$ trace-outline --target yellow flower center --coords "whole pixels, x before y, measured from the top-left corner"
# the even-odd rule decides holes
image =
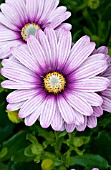
[[[40,26],[35,23],[29,23],[27,24],[23,27],[21,31],[21,35],[23,39],[23,40],[27,41],[27,37],[30,33],[31,34],[35,36],[37,30],[40,29]]]
[[[66,83],[65,79],[62,74],[61,74],[57,72],[51,72],[53,73],[49,73],[45,76],[44,81],[44,86],[46,90],[50,93],[52,93],[56,94],[62,91],[62,89],[63,91]]]

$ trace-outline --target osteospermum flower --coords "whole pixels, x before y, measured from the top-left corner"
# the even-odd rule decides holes
[[[42,127],[45,128],[49,127],[51,125],[54,130],[61,130],[65,122],[68,126],[74,124],[78,126],[83,124],[85,120],[85,115],[90,117],[93,113],[93,106],[100,106],[103,101],[101,97],[96,93],[107,88],[109,84],[109,80],[101,76],[95,76],[102,72],[106,69],[108,65],[104,54],[97,54],[90,56],[95,48],[95,43],[91,42],[88,36],[81,37],[71,48],[72,43],[70,31],[65,31],[64,28],[61,32],[61,35],[57,38],[55,31],[51,28],[46,28],[43,32],[40,28],[37,32],[37,39],[31,35],[28,37],[27,42],[28,50],[23,51],[22,49],[16,48],[12,48],[12,54],[15,59],[5,59],[1,62],[4,67],[0,70],[2,75],[9,79],[2,83],[2,87],[12,89],[18,89],[8,95],[7,98],[8,105],[6,110],[19,110],[19,117],[25,119],[25,124],[29,126],[33,125],[38,118]],[[97,57],[97,60],[94,59]],[[92,59],[92,62],[89,60]]]
[[[101,97],[103,101],[102,105],[98,106],[92,106],[93,110],[93,114],[90,116],[84,116],[84,120],[85,120],[83,124],[79,125],[74,124],[70,124],[64,123],[62,129],[60,130],[62,130],[66,129],[69,133],[70,132],[74,131],[75,127],[78,131],[84,131],[87,125],[89,128],[93,128],[97,126],[97,118],[101,116],[102,114],[103,116],[103,111],[111,112],[111,83],[110,83],[108,87],[106,87],[108,88],[98,93]],[[98,75],[101,76],[108,78],[110,81],[111,82],[111,57],[109,56],[108,55],[108,48],[104,46],[99,47],[97,50],[95,48],[93,52],[94,53],[92,53],[95,58],[95,54],[100,54],[101,53],[106,55],[100,57],[105,57],[108,63],[108,68],[103,72]],[[95,61],[96,60],[98,60],[98,56],[96,55]],[[92,60],[90,57],[90,62],[92,62]]]
[[[70,17],[71,13],[67,11],[66,7],[64,6],[57,7],[59,3],[59,0],[10,0],[5,0],[6,3],[2,3],[1,5],[0,22],[0,57],[1,59],[6,58],[11,55],[10,54],[10,47],[14,47],[20,45],[26,44],[27,38],[29,34],[35,35],[37,30],[40,29],[44,30],[45,27],[50,26],[54,29],[56,29],[57,35],[59,31],[63,27],[69,30],[71,29],[71,25],[66,23],[62,24],[60,24]]]

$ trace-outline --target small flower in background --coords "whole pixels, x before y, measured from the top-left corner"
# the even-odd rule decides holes
[[[94,168],[91,170],[100,170],[98,168]]]
[[[62,24],[61,23],[63,22],[71,16],[71,12],[65,11],[68,9],[64,6],[57,7],[59,3],[59,0],[26,0],[28,1],[23,0],[19,0],[15,1],[11,0],[5,0],[6,3],[2,3],[1,5],[0,22],[0,57],[1,59],[9,57],[11,53],[10,52],[10,47],[14,47],[20,45],[26,44],[27,38],[28,35],[31,34],[35,36],[36,32],[36,30],[40,29],[44,30],[45,27],[50,26],[54,29],[56,29],[57,33],[58,33],[60,29],[64,27],[65,28],[69,30],[71,29],[71,25],[66,23]]]
[[[106,70],[108,66],[107,62],[107,58],[105,54],[100,53],[91,55],[95,48],[95,43],[91,42],[88,36],[84,36],[77,41],[71,49],[72,42],[70,31],[62,30],[57,40],[57,37],[55,32],[52,28],[48,27],[43,32],[40,28],[37,32],[37,39],[31,35],[28,37],[27,42],[28,50],[23,51],[22,49],[16,48],[12,48],[12,54],[15,59],[5,59],[1,62],[4,67],[0,70],[2,75],[9,79],[2,83],[2,87],[12,89],[18,89],[7,96],[7,101],[9,103],[6,109],[12,111],[19,110],[19,118],[25,118],[25,124],[29,126],[33,125],[38,118],[42,127],[45,128],[49,127],[51,125],[53,129],[59,131],[65,128],[68,132],[73,131],[75,126],[77,129],[81,130],[82,126],[88,121],[89,128],[97,120],[93,118],[93,107],[102,105],[103,100],[97,93],[104,90],[109,86],[110,81],[106,78],[102,76],[97,76],[101,73]]]

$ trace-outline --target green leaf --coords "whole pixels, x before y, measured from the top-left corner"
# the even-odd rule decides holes
[[[8,151],[6,147],[5,147],[1,150],[0,154],[0,158],[2,158],[6,155]]]
[[[90,154],[85,154],[82,156],[78,156],[70,157],[69,164],[70,166],[79,165],[83,166],[84,167],[92,168],[96,167],[100,169],[107,169],[109,166],[107,161],[102,157],[98,155]]]
[[[34,156],[30,157],[29,157],[24,154],[24,150],[26,149],[22,149],[18,151],[14,154],[13,155],[11,158],[11,161],[20,162],[29,162],[33,160],[34,160]]]
[[[25,147],[27,147],[28,142],[26,140],[26,132],[24,131],[19,132],[17,133],[8,140],[5,142],[4,142],[2,146],[7,148],[8,150],[8,152],[6,156],[1,159],[4,161],[10,159],[15,153],[16,152],[21,149]]]
[[[40,170],[41,168],[39,167],[41,166],[33,162],[21,163],[17,163],[15,162],[12,166],[11,170]]]

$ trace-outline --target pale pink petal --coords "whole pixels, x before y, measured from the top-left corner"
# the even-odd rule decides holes
[[[5,80],[5,81],[1,83],[1,85],[3,88],[16,89],[28,89],[37,88],[37,84],[32,83],[34,84],[27,82],[28,83],[20,82],[16,82],[9,80]]]
[[[93,51],[95,47],[95,43],[92,42],[90,43],[86,46],[85,45],[81,51],[78,47],[78,53],[76,54],[77,53],[73,53],[73,57],[72,59],[72,54],[70,55],[69,60],[64,69],[68,72],[71,72],[79,67],[88,57],[92,52]],[[69,62],[70,60],[70,64]],[[73,47],[74,49],[74,46]]]
[[[96,92],[105,90],[109,85],[110,81],[106,78],[97,76],[96,77],[88,79],[79,80],[75,82],[72,86],[75,90],[79,91],[90,92]]]
[[[7,105],[7,110],[11,111],[15,111],[20,109],[25,102],[26,101],[21,101],[23,102],[13,103]]]
[[[80,113],[84,115],[90,116],[93,112],[92,108],[89,103],[84,100],[84,98],[80,97],[77,93],[71,92],[67,93],[64,94],[67,101],[71,106],[72,107]]]
[[[37,65],[38,65],[43,68],[46,66],[46,59],[45,54],[42,48],[42,47],[39,42],[34,36],[30,35],[28,38],[27,43],[29,50],[31,54],[34,58],[36,61]]]
[[[19,117],[21,118],[25,118],[26,117],[35,111],[38,106],[41,105],[42,102],[44,101],[45,95],[39,94],[35,96],[26,101],[22,107],[21,108],[19,112]]]
[[[73,108],[69,105],[62,95],[58,95],[60,96],[57,96],[57,102],[59,110],[63,118],[66,123],[70,124],[74,123],[75,119],[74,112]]]
[[[1,5],[1,10],[6,17],[6,19],[7,17],[9,21],[12,22],[12,23],[20,28],[21,24],[22,24],[20,18],[19,14],[17,12],[11,5],[4,3],[2,4]]]
[[[12,23],[11,24],[10,20],[8,20],[0,11],[0,23],[1,23],[12,30],[17,31],[20,29]]]
[[[52,57],[51,61],[53,61],[51,63],[52,67],[56,67],[57,55],[57,38],[55,33],[53,29],[52,28],[48,28],[48,26],[44,31],[46,35],[49,42],[51,53],[51,59]]]
[[[7,32],[6,30],[2,31],[0,31],[0,41],[4,41],[13,40],[17,40],[21,37],[20,36],[18,33],[8,29],[7,28]]]
[[[27,71],[23,72],[25,71],[21,72],[21,71],[19,68],[15,69],[11,68],[13,69],[9,68],[2,68],[1,70],[1,74],[5,77],[11,80],[18,82],[24,82],[22,81],[27,82],[36,82],[37,76],[35,77],[34,78],[33,73],[31,76],[30,72],[25,72]]]
[[[81,97],[87,101],[91,106],[98,106],[102,105],[103,101],[101,97],[102,96],[100,96],[96,93],[91,92],[93,93],[83,92],[74,92],[76,95],[76,93]]]
[[[40,123],[43,128],[45,128],[49,127],[53,120],[55,115],[56,109],[56,103],[55,96],[48,96],[47,99],[46,97],[43,105],[41,109],[40,119]]]
[[[80,79],[93,77],[106,70],[108,66],[108,63],[104,60],[97,60],[94,62],[92,62],[81,67],[77,69],[74,73],[74,79]]]
[[[102,106],[96,106],[98,107],[93,107],[93,116],[97,117],[101,117],[99,116],[103,115],[103,111]]]
[[[28,99],[33,97],[37,95],[38,91],[35,89],[26,90],[22,89],[24,90],[17,90],[12,92],[8,95],[6,99],[7,99],[7,102],[12,103],[17,103]]]
[[[30,21],[31,22],[35,21],[37,15],[38,9],[37,4],[38,6],[38,1],[36,0],[27,0],[26,3],[26,10],[28,17]]]
[[[69,124],[65,123],[65,128],[68,133],[73,132],[75,128],[75,124]]]
[[[70,31],[63,30],[61,33],[61,37],[60,35],[58,42],[58,47],[57,45],[58,49],[58,56],[57,54],[58,58],[57,61],[58,59],[58,65],[57,69],[60,70],[61,70],[65,63],[66,63],[69,56],[70,51],[71,47],[72,39]]]
[[[84,119],[84,123],[80,125],[76,125],[76,129],[79,131],[84,131],[86,127],[87,121],[87,116],[85,116]]]
[[[55,115],[52,121],[51,126],[54,130],[59,131],[61,128],[63,124],[63,119],[61,115],[61,113],[60,113],[58,108],[56,108]]]
[[[39,117],[41,113],[42,102],[41,105],[37,107],[35,111],[29,115],[30,116],[25,117],[25,122],[26,126],[31,126],[36,122]]]
[[[40,69],[37,64],[36,59],[31,57],[31,55],[30,55],[27,53],[26,53],[23,51],[17,48],[12,48],[11,53],[12,51],[13,56],[18,60],[25,66],[36,73],[39,73],[40,71]]]
[[[111,112],[111,99],[108,98],[104,96],[101,98],[103,98],[103,102],[102,106],[103,110],[108,111],[106,112]]]
[[[90,128],[95,128],[97,125],[97,118],[94,116],[91,116],[87,117],[87,126]]]

